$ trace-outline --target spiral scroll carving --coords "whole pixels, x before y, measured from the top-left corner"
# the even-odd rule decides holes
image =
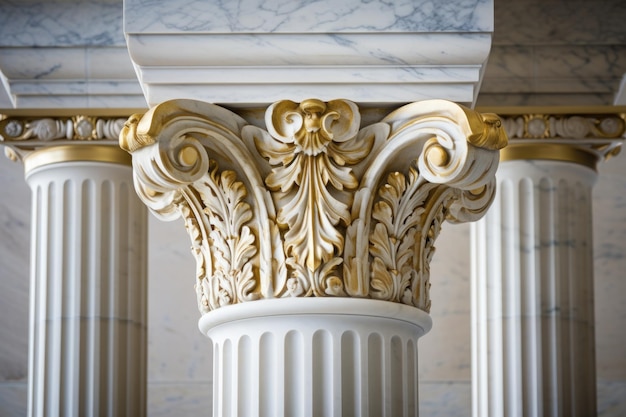
[[[312,99],[297,103],[281,100],[266,110],[265,129],[246,123],[240,116],[214,105],[188,100],[169,101],[150,110],[145,116],[130,118],[120,136],[120,144],[133,155],[135,183],[140,198],[164,220],[182,216],[192,241],[192,252],[197,260],[196,289],[199,308],[203,314],[225,305],[275,297],[335,296],[366,297],[407,304],[428,311],[430,279],[429,264],[434,252],[434,244],[444,220],[460,222],[476,220],[488,209],[494,194],[494,177],[500,150],[507,141],[497,116],[480,114],[446,101],[434,100],[410,104],[391,113],[380,122],[361,128],[358,106],[346,100],[323,101]]]

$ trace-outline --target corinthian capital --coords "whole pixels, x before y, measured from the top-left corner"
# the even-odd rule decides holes
[[[451,102],[432,100],[410,104],[393,112],[379,122],[362,128],[358,106],[347,100],[322,101],[311,99],[298,103],[286,100],[269,105],[265,115],[265,129],[250,124],[233,112],[211,104],[189,100],[173,100],[158,105],[143,115],[131,116],[120,135],[120,145],[132,154],[136,189],[143,202],[162,219],[183,218],[192,241],[192,250],[197,262],[196,287],[199,309],[204,313],[222,306],[264,298],[322,296],[373,298],[406,304],[429,311],[429,263],[434,251],[434,242],[445,219],[458,222],[478,220],[490,205],[494,194],[494,177],[499,159],[499,149],[506,145],[506,136],[497,116],[480,114]]]

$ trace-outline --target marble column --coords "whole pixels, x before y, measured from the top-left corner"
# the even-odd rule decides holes
[[[472,226],[472,372],[473,416],[596,416],[596,397],[592,233],[592,188],[597,178],[596,163],[620,150],[618,138],[624,133],[624,121],[617,116],[527,115],[503,118],[512,144],[502,152],[502,160],[497,173],[497,191],[493,206],[483,218]]]
[[[28,416],[142,416],[146,414],[146,309],[147,305],[146,250],[147,225],[146,210],[133,191],[131,160],[112,139],[122,126],[110,121],[82,118],[72,120],[7,118],[0,123],[0,128],[9,156],[23,160],[27,182],[32,190],[29,377]],[[107,124],[108,132],[102,132],[103,124]]]
[[[213,416],[418,416],[418,339],[430,329],[429,264],[442,223],[447,219],[458,223],[478,219],[491,203],[500,149],[507,141],[497,116],[483,115],[443,99],[408,104],[375,123],[362,128],[359,107],[351,101],[309,99],[302,102],[280,101],[267,107],[264,127],[254,125],[225,108],[194,100],[172,100],[156,106],[143,115],[132,115],[120,137],[122,147],[132,153],[136,190],[143,202],[164,221],[183,217],[197,264],[195,283],[200,329],[213,342]]]

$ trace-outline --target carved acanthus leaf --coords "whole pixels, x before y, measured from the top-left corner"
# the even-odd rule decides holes
[[[388,301],[403,302],[413,305],[411,286],[415,277],[415,273],[418,263],[414,257],[422,252],[416,248],[416,238],[421,230],[422,226],[421,222],[424,217],[425,203],[435,185],[427,182],[420,176],[415,166],[410,166],[408,178],[398,172],[394,172],[388,175],[387,181],[378,191],[380,199],[374,206],[372,214],[374,229],[369,238],[370,242],[370,254],[372,258],[372,269],[371,273],[372,297]]]
[[[204,204],[204,212],[208,217],[211,228],[209,236],[211,245],[211,251],[214,261],[214,268],[213,275],[206,278],[213,284],[210,293],[209,304],[212,309],[225,305],[256,299],[259,295],[255,292],[256,282],[253,269],[253,258],[256,254],[255,237],[248,225],[253,216],[250,206],[245,200],[247,192],[242,182],[236,181],[236,173],[232,171],[224,171],[219,173],[217,163],[211,163],[211,169],[209,177],[194,184]]]

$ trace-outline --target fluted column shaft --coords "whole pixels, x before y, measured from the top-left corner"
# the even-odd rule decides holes
[[[25,162],[27,170],[26,179],[32,190],[32,221],[29,379],[29,416],[145,416],[146,384],[146,210],[134,193],[130,165],[97,161],[99,153],[94,149],[89,161],[76,160],[65,162],[58,158],[50,164],[41,163],[40,153],[51,151],[44,149],[32,155],[36,162],[29,164],[29,157]],[[68,147],[63,152],[71,155],[74,148]]]
[[[492,207],[483,219],[472,225],[474,262],[472,274],[473,417],[499,416],[592,416],[596,414],[592,237],[592,187],[596,179],[596,172],[589,167],[571,162],[531,160],[515,160],[501,163],[497,176],[497,193]]]
[[[373,417],[418,417],[418,339],[430,329],[431,321],[428,314],[411,307],[377,300],[355,299],[314,299],[263,300],[252,303],[222,308],[200,319],[200,328],[213,342],[214,367],[213,416],[276,417],[280,416]]]

